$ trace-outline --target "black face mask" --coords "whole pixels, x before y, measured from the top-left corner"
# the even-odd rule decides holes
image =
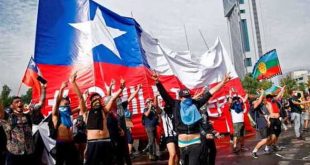
[[[100,102],[100,99],[96,99],[92,101],[91,104],[91,108],[94,110],[98,110],[103,108],[103,107]]]

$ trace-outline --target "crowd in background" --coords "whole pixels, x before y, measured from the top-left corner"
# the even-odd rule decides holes
[[[119,89],[115,89],[112,95],[112,90],[115,86],[115,81],[112,81],[107,90],[107,94],[104,98],[97,92],[82,94],[76,81],[77,74],[73,73],[69,80],[62,83],[50,116],[48,121],[49,129],[49,136],[56,141],[54,156],[57,165],[83,164],[90,165],[104,164],[131,165],[134,158],[134,149],[132,131],[134,127],[131,117],[132,113],[127,106],[139,92],[141,85],[137,86],[135,91],[125,100],[121,100],[121,94],[126,86],[125,80],[121,80]],[[158,76],[155,72],[152,77],[159,92],[154,98],[147,98],[141,120],[148,138],[146,147],[141,152],[148,153],[148,158],[153,161],[158,160],[157,127],[163,127],[163,140],[169,154],[168,165],[183,164],[181,165],[215,164],[217,150],[215,143],[215,138],[221,138],[220,134],[214,129],[208,113],[208,102],[215,92],[219,91],[231,78],[227,74],[222,81],[209,90],[205,88],[193,96],[188,89],[181,89],[178,94],[180,99],[176,100],[170,96],[159,80]],[[263,147],[266,153],[275,152],[282,149],[277,143],[282,130],[286,130],[293,125],[297,140],[304,140],[302,133],[309,130],[309,124],[310,96],[304,96],[299,92],[292,91],[290,99],[283,99],[284,86],[278,94],[267,93],[263,90],[259,90],[256,96],[248,95],[242,96],[232,88],[227,97],[234,131],[231,135],[232,153],[245,152],[249,150],[244,139],[245,131],[245,118],[249,117],[253,127],[257,130],[262,139],[253,147],[252,154],[253,158],[258,158],[258,150]],[[42,164],[43,144],[39,134],[33,133],[33,129],[39,125],[45,119],[40,110],[44,105],[47,82],[41,82],[41,96],[38,103],[24,104],[19,96],[13,96],[10,107],[0,107],[0,147],[1,153],[0,158],[1,164],[14,165],[25,164]],[[78,99],[79,105],[76,109],[71,109],[71,98],[62,94],[70,82]]]

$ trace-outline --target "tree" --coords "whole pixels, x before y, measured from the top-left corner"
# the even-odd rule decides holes
[[[0,97],[2,105],[5,107],[9,106],[11,102],[11,97],[9,96],[11,91],[12,90],[8,87],[10,86],[4,85],[3,85],[1,93],[1,99]]]
[[[32,88],[29,88],[26,93],[26,94],[21,96],[22,101],[25,103],[30,103],[32,98]]]
[[[282,78],[280,82],[281,86],[284,86],[285,84],[286,88],[284,95],[285,98],[289,97],[291,92],[295,90],[299,90],[298,89],[297,81],[293,79],[289,76],[284,77],[286,78]]]
[[[248,76],[247,74],[243,80],[242,79],[242,84],[244,88],[247,92],[249,94],[253,94],[253,95],[257,94],[257,90],[259,89],[263,89],[265,90],[271,87],[273,83],[272,82],[267,80],[259,81],[256,80],[252,78],[250,74],[248,74]]]

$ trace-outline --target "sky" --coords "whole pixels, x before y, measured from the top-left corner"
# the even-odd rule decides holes
[[[195,54],[202,53],[207,49],[198,30],[202,32],[209,46],[213,44],[218,35],[222,40],[225,47],[229,52],[229,38],[226,18],[224,17],[223,4],[222,0],[101,0],[107,8],[125,16],[133,16],[143,28],[173,50],[188,50],[186,41],[185,28],[187,33],[189,48]],[[308,11],[310,7],[310,0],[299,1],[293,0],[259,0],[260,4],[261,12],[260,16],[263,23],[262,32],[264,36],[264,50],[277,49],[283,72],[286,72],[301,68],[310,69],[310,35],[309,31],[310,27],[310,14]],[[38,0],[20,0],[10,1],[0,0],[0,65],[1,69],[0,76],[0,86],[6,84],[10,86],[13,94],[16,94],[26,67],[28,63],[30,56],[34,54],[35,36]],[[23,85],[22,89],[23,93],[27,89]]]

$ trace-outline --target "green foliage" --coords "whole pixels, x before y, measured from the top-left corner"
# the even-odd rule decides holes
[[[1,104],[5,107],[9,106],[11,101],[11,97],[9,96],[11,91],[12,90],[8,87],[10,86],[4,85],[3,85],[1,93],[1,99],[0,97],[1,101]]]
[[[248,74],[248,76],[247,74],[243,80],[242,79],[242,84],[244,88],[247,92],[249,94],[255,94],[253,95],[257,94],[257,90],[259,89],[263,89],[265,90],[271,87],[273,83],[269,81],[265,80],[261,81],[258,81],[252,78],[250,74]]]
[[[282,86],[286,86],[286,91],[285,89],[284,97],[286,98],[290,96],[291,91],[298,90],[298,86],[297,81],[293,79],[289,76],[285,76],[287,77],[281,79],[280,84]]]
[[[25,103],[30,103],[32,98],[32,88],[29,88],[26,93],[26,94],[21,96],[22,101]]]
[[[2,107],[7,107],[9,106],[11,102],[12,96],[10,96],[11,90],[9,87],[10,86],[4,85],[2,88],[0,99],[0,104],[4,106]],[[27,90],[26,94],[22,95],[21,98],[24,103],[30,103],[30,102],[32,98],[32,90],[31,88]]]

